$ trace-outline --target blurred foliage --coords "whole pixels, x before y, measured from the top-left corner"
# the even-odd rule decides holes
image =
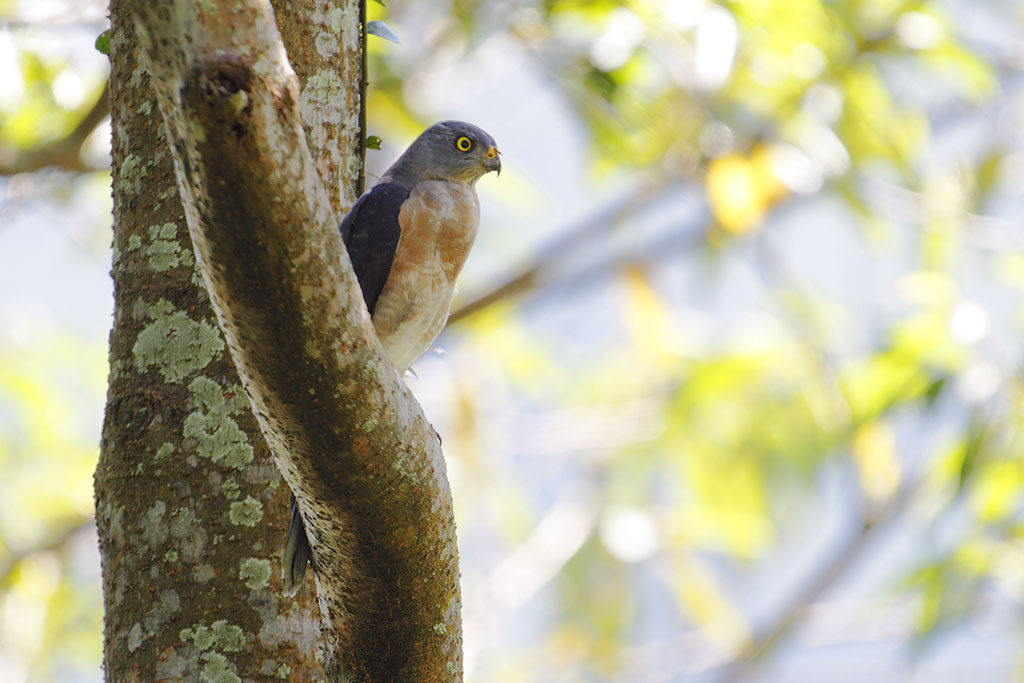
[[[457,508],[463,567],[467,670],[471,681],[683,680],[764,665],[781,680],[800,680],[800,662],[822,656],[815,646],[905,643],[923,667],[948,638],[967,638],[967,650],[992,634],[977,625],[997,619],[1005,638],[1019,638],[1024,569],[1021,351],[1024,230],[1016,208],[1024,191],[1021,12],[1015,3],[960,0],[635,0],[630,2],[563,0],[392,2],[368,5],[368,18],[392,26],[404,43],[370,40],[369,146],[371,162],[389,156],[431,121],[457,110],[453,99],[484,100],[475,89],[516,69],[533,76],[526,98],[552,94],[583,138],[585,211],[598,227],[536,259],[554,274],[533,280],[536,290],[494,303],[460,322],[448,337],[444,371],[429,359],[417,364],[423,380],[410,382],[443,435]],[[75,410],[62,403],[77,390],[48,383],[53,371],[77,377],[59,343],[33,352],[0,348],[0,445],[8,474],[0,483],[2,549],[21,558],[2,584],[9,609],[47,615],[36,667],[61,633],[70,642],[99,642],[97,614],[58,604],[97,605],[75,589],[54,540],[81,518],[79,491],[97,436],[53,431]],[[8,34],[0,40],[0,58],[15,59],[17,78],[0,82],[0,142],[29,147],[69,132],[101,80],[81,73],[77,90],[59,82],[77,63]],[[474,257],[513,274],[540,218],[564,207],[509,157],[500,183],[487,184],[513,237],[482,238]],[[699,225],[669,249],[627,250],[646,239],[666,196],[697,197]],[[606,208],[611,186],[636,193],[625,216]],[[527,126],[542,133],[554,122],[527,118]],[[672,216],[672,225],[695,222],[692,214]],[[766,651],[778,664],[750,662]]]
[[[24,326],[20,333],[34,337],[0,342],[0,479],[3,493],[0,497],[0,602],[3,606],[0,628],[0,654],[5,680],[55,680],[96,666],[100,656],[102,626],[99,569],[95,564],[95,534],[92,522],[92,476],[98,453],[98,411],[105,389],[105,350],[101,344],[67,336],[30,332]]]
[[[8,78],[7,88],[19,96],[0,99],[0,142],[20,148],[31,148],[67,135],[92,105],[102,86],[102,81],[94,78],[92,83],[84,82],[69,61],[51,58],[28,50],[18,52],[17,60],[20,64],[20,78]]]
[[[70,139],[78,124],[96,107],[106,79],[106,56],[97,51],[109,48],[109,37],[103,34],[105,5],[91,0],[62,8],[58,5],[33,7],[28,3],[8,3],[0,7],[0,154],[0,172],[7,174],[20,171],[24,155]],[[99,136],[90,140],[76,139],[58,155],[61,166],[82,169],[101,169],[109,163],[109,144]]]
[[[560,496],[548,488],[588,481],[596,526],[551,585],[556,594],[533,598],[549,635],[530,641],[542,659],[525,674],[495,642],[473,680],[639,680],[638,659],[664,654],[658,673],[705,672],[784,641],[804,604],[779,607],[750,587],[805,579],[808,593],[789,587],[785,594],[816,601],[835,587],[872,546],[833,528],[889,529],[913,548],[871,591],[872,603],[894,614],[911,613],[910,627],[892,637],[930,646],[946,624],[969,622],[995,590],[1015,610],[1024,594],[1018,537],[1024,470],[1014,435],[1020,426],[1021,223],[983,214],[1020,198],[1020,41],[982,28],[1000,22],[1019,28],[1021,16],[1012,3],[990,3],[978,18],[968,2],[775,0],[771,2],[525,0],[494,7],[466,1],[426,15],[400,0],[376,12],[407,34],[413,21],[430,29],[400,50],[371,50],[370,124],[408,137],[446,108],[418,83],[443,83],[430,75],[502,55],[537,65],[588,133],[592,182],[703,188],[709,223],[702,259],[712,265],[687,282],[717,293],[725,289],[729,259],[739,259],[758,275],[760,290],[750,314],[733,323],[736,303],[680,293],[670,273],[695,261],[652,252],[640,269],[631,258],[608,272],[614,287],[559,300],[558,307],[582,306],[614,319],[617,330],[580,364],[542,332],[556,322],[538,293],[471,319],[464,325],[475,362],[499,366],[502,380],[461,380],[477,387],[461,403],[487,403],[508,392],[559,426],[510,427],[491,438],[516,440],[512,453],[525,454],[553,440],[560,466],[529,468],[550,479],[515,505],[535,508],[538,534]],[[822,286],[806,249],[790,255],[792,217],[814,210],[822,245],[849,242],[850,217],[861,227],[853,239],[879,265],[876,273],[849,273],[849,287],[877,289],[870,309],[851,302],[863,298]],[[524,454],[454,483],[463,519],[489,518],[487,500],[467,491],[515,475]],[[849,554],[795,550],[821,535],[813,520],[820,517]],[[490,441],[479,436],[447,448],[450,459],[486,460]],[[531,528],[496,526],[509,553],[531,548]],[[609,231],[641,233],[644,221],[608,217]],[[984,130],[950,154],[948,141],[963,129]],[[690,647],[670,647],[672,633],[691,633]],[[642,511],[628,524],[611,523],[623,509]],[[477,520],[459,525],[471,549]],[[521,200],[494,190],[512,213]],[[460,429],[481,429],[462,417]]]
[[[96,463],[106,375],[105,341],[62,326],[51,311],[39,310],[37,301],[49,291],[62,291],[24,278],[27,271],[5,272],[0,283],[0,679],[7,681],[99,680],[102,639],[102,604],[93,515],[92,476]],[[24,155],[66,139],[94,106],[106,80],[105,58],[92,46],[105,24],[105,3],[83,1],[66,7],[7,1],[0,4],[0,174],[18,170]],[[16,249],[25,224],[35,218],[35,233],[49,249],[76,251],[78,259],[67,274],[50,264],[40,264],[37,272],[44,278],[63,277],[64,293],[80,285],[69,280],[88,262],[102,266],[106,259],[95,256],[109,250],[109,174],[104,170],[83,175],[44,169],[36,173],[24,173],[0,180],[0,251]],[[101,132],[67,150],[71,165],[103,169],[110,145]],[[25,260],[36,258],[37,245],[26,244]],[[58,241],[45,242],[54,233]]]

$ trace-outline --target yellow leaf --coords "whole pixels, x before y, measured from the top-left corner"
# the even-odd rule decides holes
[[[736,235],[746,234],[758,227],[767,211],[786,194],[786,190],[771,170],[770,154],[763,148],[758,148],[749,159],[736,153],[716,158],[710,162],[707,175],[706,190],[711,209],[715,217],[725,230]]]
[[[631,269],[626,272],[625,282],[628,296],[624,301],[622,308],[622,319],[634,341],[646,359],[652,362],[673,362],[678,356],[679,341],[682,332],[675,323],[668,306],[653,288],[640,270]]]
[[[862,489],[869,499],[876,502],[885,501],[894,494],[899,485],[901,477],[901,467],[895,448],[895,437],[889,425],[876,421],[869,421],[859,428],[853,438],[851,446],[853,458],[857,465]]]
[[[1001,460],[987,463],[979,469],[975,485],[971,491],[971,504],[984,522],[991,522],[1002,518],[1010,513],[1020,497],[1021,490],[1024,486],[1024,476],[1020,463],[1013,461]]]

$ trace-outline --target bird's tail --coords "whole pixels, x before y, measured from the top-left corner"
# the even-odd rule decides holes
[[[294,495],[291,497],[291,519],[286,538],[282,561],[282,576],[285,595],[294,596],[302,584],[307,565],[311,558],[311,548]]]

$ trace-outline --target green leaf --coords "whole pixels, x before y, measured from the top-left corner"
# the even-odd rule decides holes
[[[369,21],[366,27],[367,33],[371,35],[375,35],[389,41],[400,44],[401,42],[398,36],[395,32],[386,22],[378,20]]]
[[[101,53],[105,55],[109,55],[110,47],[110,37],[111,31],[110,29],[106,29],[98,36],[95,42],[95,48]]]
[[[380,150],[381,148],[382,139],[378,136],[374,135],[369,135],[366,140],[366,149]]]
[[[935,380],[924,393],[926,405],[930,407],[937,401],[946,385],[947,378],[943,376]]]
[[[976,412],[971,418],[964,446],[964,451],[959,474],[958,491],[962,490],[976,469],[988,437],[988,423]]]

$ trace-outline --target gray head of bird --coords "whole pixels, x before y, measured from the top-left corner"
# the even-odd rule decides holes
[[[443,121],[430,126],[416,139],[386,173],[395,181],[402,183],[413,183],[425,180],[445,180],[465,183],[471,185],[488,172],[495,171],[500,175],[501,167],[500,153],[493,138],[484,130],[474,125],[459,121]]]

